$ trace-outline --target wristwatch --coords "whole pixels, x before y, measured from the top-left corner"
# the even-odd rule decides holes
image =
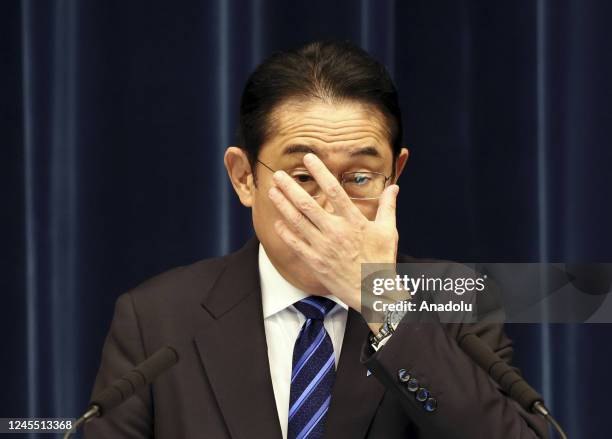
[[[402,300],[396,303],[392,310],[388,311],[385,315],[384,321],[377,334],[371,334],[369,340],[372,347],[377,352],[388,340],[395,331],[403,318],[408,313],[408,308],[407,304],[409,299],[405,300]]]

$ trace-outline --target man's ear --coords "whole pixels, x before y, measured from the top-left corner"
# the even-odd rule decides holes
[[[399,154],[396,159],[395,164],[395,175],[393,183],[396,183],[402,172],[404,168],[409,157],[409,150],[405,147],[401,149]]]
[[[224,163],[228,173],[229,178],[242,204],[247,207],[252,207],[255,186],[251,167],[246,153],[242,148],[231,146],[226,149],[224,156]]]

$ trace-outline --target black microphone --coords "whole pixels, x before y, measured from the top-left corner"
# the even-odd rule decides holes
[[[484,370],[515,400],[526,410],[530,412],[542,415],[555,429],[561,438],[568,439],[562,428],[552,416],[544,404],[543,397],[537,392],[505,361],[498,355],[483,341],[476,334],[470,333],[466,333],[459,341],[459,345],[470,358]]]
[[[119,405],[129,398],[142,388],[150,383],[161,374],[178,362],[179,356],[174,348],[167,346],[157,351],[135,368],[118,379],[102,391],[93,397],[90,403],[88,410],[77,420],[69,431],[64,435],[64,439],[68,438],[77,430],[79,426],[87,422],[96,417],[100,417]]]

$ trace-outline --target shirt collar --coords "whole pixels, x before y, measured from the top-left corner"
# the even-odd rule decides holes
[[[296,302],[311,295],[297,288],[290,283],[280,274],[267,255],[262,244],[260,242],[258,256],[260,281],[262,297],[263,313],[264,319],[277,313],[291,306]],[[325,297],[335,302],[347,311],[349,306],[333,295],[326,295]],[[334,307],[331,313],[338,309],[338,307]]]

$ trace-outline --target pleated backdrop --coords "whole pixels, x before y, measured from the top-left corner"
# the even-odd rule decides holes
[[[612,261],[612,144],[612,32],[608,31],[612,10],[610,1],[564,0],[477,1],[386,0],[218,1],[4,0],[0,5],[0,119],[2,216],[0,332],[2,338],[0,416],[76,416],[86,405],[116,297],[146,279],[169,268],[235,250],[252,234],[249,212],[238,204],[225,175],[221,154],[234,140],[240,93],[250,71],[269,53],[320,38],[350,39],[384,62],[398,85],[404,114],[405,142],[413,152],[400,184],[399,221],[401,251],[415,255],[479,261]],[[610,325],[517,325],[507,328],[516,341],[516,364],[544,395],[571,438],[610,438],[608,369],[612,354]]]

